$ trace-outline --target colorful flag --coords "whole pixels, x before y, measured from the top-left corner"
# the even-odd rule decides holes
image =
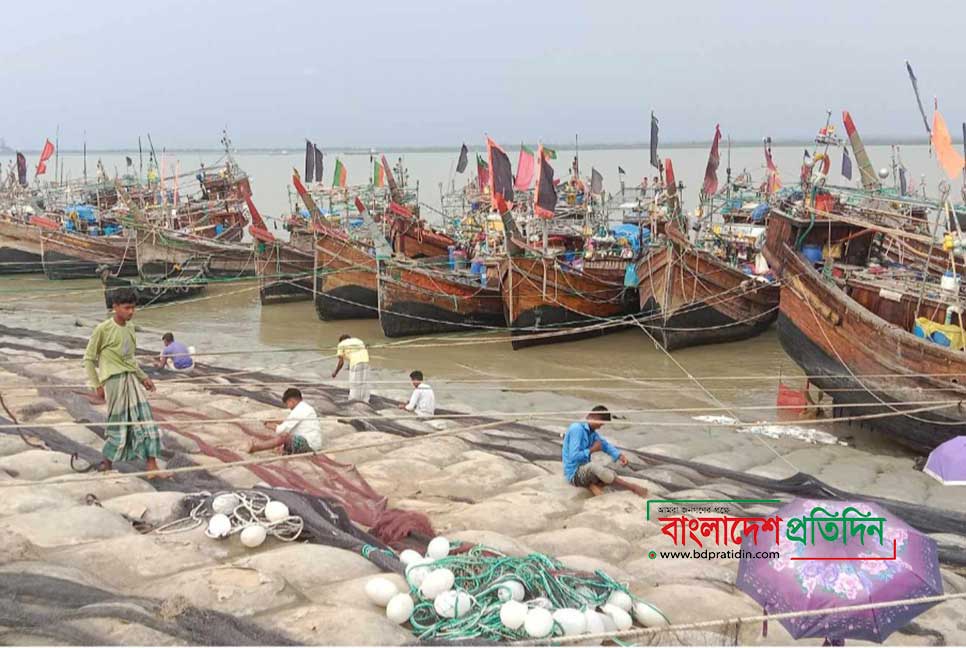
[[[603,192],[603,185],[602,187],[603,180],[602,175],[592,166],[591,175],[591,180],[590,193],[594,195],[601,195]]]
[[[46,161],[54,154],[54,145],[47,139],[44,146],[35,172],[35,176],[44,174],[46,170]]]
[[[771,141],[770,137],[765,139],[764,144],[764,152],[766,164],[766,172],[767,176],[766,185],[766,193],[770,195],[781,189],[782,185],[778,170],[772,158]]]
[[[557,159],[557,154],[555,150],[548,147],[544,147],[544,152],[547,159]]]
[[[518,168],[514,183],[514,189],[521,191],[528,190],[533,180],[535,168],[534,152],[521,143],[521,148],[518,160]]]
[[[391,196],[393,200],[402,199],[399,197],[399,191],[394,177],[391,168],[385,155],[381,155],[381,161],[385,175],[385,179],[390,191]]]
[[[315,161],[314,150],[314,146],[310,141],[306,139],[305,154],[305,170],[304,177],[306,178],[306,182],[311,182],[314,177]]]
[[[25,156],[21,152],[17,152],[16,156],[17,160],[17,168],[19,184],[24,187],[28,186],[27,175],[27,164]]]
[[[664,160],[665,172],[665,185],[669,194],[674,194],[676,191],[676,183],[672,163],[670,158]]]
[[[556,184],[554,180],[554,170],[547,160],[546,151],[541,145],[538,149],[537,162],[536,185],[534,199],[534,214],[541,218],[553,218],[557,201]]]
[[[951,137],[943,117],[936,109],[933,116],[932,135],[932,145],[936,152],[937,158],[946,174],[951,179],[955,178],[964,171],[964,157],[953,147]]]
[[[660,171],[661,165],[657,150],[658,146],[658,137],[659,131],[657,119],[652,110],[651,114],[650,137],[650,164]]]
[[[721,136],[719,125],[716,124],[715,132],[706,168],[704,182],[702,187],[702,191],[706,196],[710,196],[716,193],[718,188],[717,170],[720,162],[719,149],[719,144]]]
[[[404,206],[399,204],[394,201],[390,201],[389,211],[397,215],[409,218],[414,218],[413,212]]]
[[[490,172],[491,204],[499,213],[503,213],[511,209],[514,198],[514,180],[510,161],[505,151],[488,137],[486,141]]]
[[[373,170],[372,183],[374,187],[383,187],[385,184],[385,173],[383,168],[379,161],[373,161]]]
[[[461,147],[458,161],[456,167],[456,172],[462,174],[465,170],[468,163],[468,149],[464,142]]]
[[[846,178],[850,180],[852,179],[852,164],[851,159],[848,153],[848,149],[843,145],[843,154],[841,168],[841,175]]]
[[[487,164],[478,153],[476,157],[477,159],[478,186],[481,193],[489,184],[490,178],[489,169]]]
[[[321,183],[323,180],[323,155],[321,151],[317,146],[313,144],[314,152],[314,162],[315,172],[314,177],[315,181]]]
[[[849,112],[843,110],[843,121],[859,168],[861,181],[864,189],[875,189],[881,186],[871,162],[865,150],[864,145],[859,135]]]
[[[333,187],[346,187],[347,173],[343,164],[338,157],[336,160],[332,184]]]

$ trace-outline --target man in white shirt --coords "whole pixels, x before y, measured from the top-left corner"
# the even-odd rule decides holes
[[[399,408],[415,413],[419,417],[431,417],[435,415],[435,397],[432,387],[423,382],[424,376],[420,370],[415,370],[410,373],[410,378],[414,388],[413,392],[408,403],[399,405]]]
[[[307,452],[318,451],[322,450],[322,436],[320,422],[317,414],[313,407],[303,400],[301,392],[295,388],[288,388],[284,393],[282,399],[286,407],[290,409],[288,417],[283,421],[266,421],[265,426],[275,431],[277,436],[272,439],[261,441],[252,440],[249,445],[249,453],[281,447],[284,454],[297,454]]]

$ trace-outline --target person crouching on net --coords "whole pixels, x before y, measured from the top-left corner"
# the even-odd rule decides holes
[[[611,415],[606,407],[599,405],[594,407],[584,420],[572,423],[565,434],[562,451],[562,459],[564,475],[568,482],[575,486],[588,488],[594,496],[603,495],[604,487],[610,485],[635,493],[642,497],[647,497],[647,490],[618,477],[613,469],[603,464],[591,461],[593,453],[603,451],[622,466],[627,466],[628,458],[597,432],[605,423],[611,421]]]

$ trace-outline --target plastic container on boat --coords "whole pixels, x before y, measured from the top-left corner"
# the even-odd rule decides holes
[[[822,259],[822,250],[821,246],[815,245],[806,245],[802,247],[802,253],[805,258],[813,264],[821,263]]]
[[[958,292],[961,284],[961,279],[959,276],[955,276],[951,271],[946,271],[941,279],[941,290],[948,292]]]

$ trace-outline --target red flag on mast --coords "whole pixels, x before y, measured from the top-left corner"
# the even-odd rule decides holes
[[[717,170],[720,162],[719,149],[719,144],[721,136],[719,125],[716,124],[715,133],[708,159],[702,191],[706,196],[710,196],[716,193],[718,189]]]
[[[518,168],[514,183],[514,189],[521,191],[528,190],[533,179],[535,167],[534,153],[522,144],[518,160]]]
[[[46,170],[46,166],[45,162],[53,155],[55,149],[53,143],[48,139],[46,139],[39,161],[36,168],[35,175],[39,175],[44,174]]]

